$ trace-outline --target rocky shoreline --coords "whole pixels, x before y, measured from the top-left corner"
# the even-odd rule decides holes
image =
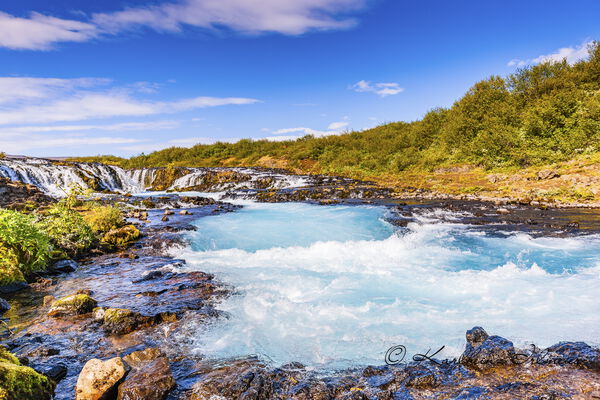
[[[465,353],[457,360],[438,360],[428,352],[418,358],[393,365],[383,365],[343,371],[319,371],[294,363],[276,368],[254,357],[232,360],[206,360],[186,346],[184,338],[194,326],[223,316],[218,309],[218,302],[235,291],[209,274],[180,271],[185,261],[172,258],[164,251],[182,242],[182,232],[195,229],[191,221],[206,215],[235,211],[237,206],[212,199],[171,194],[148,199],[128,195],[97,198],[102,202],[123,202],[136,206],[129,212],[129,220],[142,232],[142,237],[129,248],[118,253],[96,254],[54,270],[53,275],[41,276],[30,287],[7,296],[11,309],[4,314],[13,332],[1,343],[19,358],[20,364],[29,366],[53,380],[55,399],[188,399],[193,400],[240,399],[514,399],[600,398],[600,351],[580,342],[561,343],[545,349],[515,349],[511,342],[498,336],[490,336],[480,327],[467,331]],[[499,226],[518,229],[536,235],[564,235],[600,232],[600,219],[594,210],[561,210],[537,206],[469,201],[420,201],[390,199],[390,192],[362,182],[324,180],[319,186],[283,189],[255,189],[228,193],[231,198],[250,198],[265,202],[307,201],[319,204],[383,204],[391,210],[390,222],[402,226],[434,210],[452,210],[461,222],[495,229]],[[45,387],[35,398],[51,398],[50,390]]]

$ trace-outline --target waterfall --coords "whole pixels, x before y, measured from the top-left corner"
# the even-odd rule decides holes
[[[4,177],[14,181],[19,181],[36,186],[49,195],[60,197],[64,197],[72,185],[76,185],[96,191],[106,191],[122,193],[138,193],[157,187],[157,180],[164,180],[164,169],[156,168],[148,168],[125,170],[117,166],[107,165],[98,163],[58,162],[35,158],[16,158],[8,157],[0,160],[0,177]],[[240,168],[184,168],[185,175],[179,177],[172,182],[167,182],[168,189],[173,191],[200,186],[211,192],[244,190],[245,189],[278,189],[291,188],[309,185],[312,181],[310,177],[287,175],[280,172],[266,169]],[[237,174],[233,179],[215,180],[215,176],[224,172],[231,172]]]
[[[6,158],[0,160],[0,176],[15,181],[19,181],[36,186],[49,195],[64,197],[72,185],[78,185],[84,188],[117,192],[138,192],[144,189],[138,182],[129,177],[126,171],[119,167],[95,163],[67,163],[61,164],[42,159],[29,158],[17,159]]]

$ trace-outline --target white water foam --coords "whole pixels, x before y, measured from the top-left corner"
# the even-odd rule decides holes
[[[313,366],[334,368],[383,363],[384,352],[393,345],[404,344],[411,355],[446,345],[441,357],[457,356],[463,351],[465,330],[482,324],[490,333],[504,335],[520,346],[532,342],[545,347],[561,340],[582,340],[592,344],[600,343],[600,303],[596,300],[600,289],[600,238],[595,236],[574,238],[533,238],[524,234],[492,236],[460,224],[440,223],[409,224],[408,229],[396,232],[381,219],[385,211],[375,207],[322,207],[303,204],[250,204],[239,212],[203,218],[197,221],[198,231],[190,235],[192,247],[174,254],[188,261],[187,269],[207,271],[238,289],[240,293],[225,300],[220,306],[231,317],[206,326],[199,326],[193,340],[199,353],[216,358],[234,357],[256,354],[276,364],[297,361]]]

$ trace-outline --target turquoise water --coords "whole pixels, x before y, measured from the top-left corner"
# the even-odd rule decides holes
[[[173,253],[187,260],[189,269],[211,272],[219,279],[234,286],[239,291],[218,306],[231,317],[197,327],[193,340],[199,353],[218,358],[255,354],[278,365],[295,360],[313,366],[333,368],[383,363],[383,355],[389,346],[404,344],[412,354],[446,345],[442,357],[457,356],[463,351],[465,329],[482,324],[490,333],[504,335],[522,346],[532,341],[544,347],[562,340],[581,340],[598,345],[600,337],[600,262],[600,238],[595,236],[572,238],[533,238],[525,234],[487,233],[466,225],[439,222],[432,215],[402,228],[395,228],[385,221],[386,208],[360,206],[320,206],[304,204],[264,204],[248,203],[241,211],[202,218],[195,222],[199,230],[190,234],[191,247]]]

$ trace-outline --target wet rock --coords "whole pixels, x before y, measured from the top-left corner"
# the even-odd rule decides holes
[[[44,296],[43,301],[43,306],[47,306],[52,304],[56,299],[55,297],[51,295],[46,295],[48,296]]]
[[[515,350],[512,342],[504,338],[497,336],[489,336],[482,327],[475,327],[466,333],[467,342],[466,349],[460,358],[460,363],[470,368],[482,371],[494,367],[504,365],[512,365],[515,359]]]
[[[5,299],[1,298],[0,299],[0,314],[1,314],[9,310],[10,310],[11,306]]]
[[[169,221],[169,217],[166,215],[164,215],[161,219],[162,222],[167,222]]]
[[[114,398],[119,384],[124,378],[128,371],[128,367],[119,356],[105,361],[97,359],[91,359],[85,364],[77,380],[76,389],[76,400],[98,400]]]
[[[506,215],[510,213],[510,211],[508,209],[504,208],[498,208],[497,210],[496,208],[496,213],[502,215]]]
[[[79,315],[89,313],[97,306],[97,302],[87,294],[76,294],[62,298],[53,302],[49,311],[48,315],[52,317]]]
[[[53,381],[57,383],[66,377],[68,371],[67,367],[63,364],[60,363],[55,365],[42,365],[33,367],[37,372],[44,375],[49,378]]]
[[[8,294],[13,293],[27,288],[30,286],[24,281],[17,281],[9,284],[8,285],[0,286],[0,294]]]
[[[52,273],[66,273],[73,272],[78,268],[78,264],[75,261],[71,260],[60,260],[52,265],[49,270]]]
[[[556,364],[568,364],[600,371],[600,349],[595,349],[583,342],[561,342],[546,349],[550,356],[545,358],[546,361]],[[544,362],[544,358],[542,358],[542,362]]]
[[[123,335],[134,331],[144,326],[149,326],[154,322],[154,318],[144,316],[139,313],[127,309],[109,308],[104,310],[103,315],[103,328],[108,334],[117,335]]]
[[[172,215],[175,213],[172,210],[168,209],[167,208],[164,212],[165,217],[166,216]]]
[[[4,347],[0,347],[0,398],[10,400],[25,399],[50,400],[53,396],[55,384],[50,379],[31,368],[21,364],[21,362]]]
[[[188,211],[186,210],[182,210],[178,213],[181,215],[190,215],[192,214]]]
[[[132,353],[124,358],[125,361],[132,369],[127,378],[119,387],[117,400],[135,400],[139,399],[152,400],[163,400],[176,385],[168,360],[157,348],[150,348],[145,350]]]

